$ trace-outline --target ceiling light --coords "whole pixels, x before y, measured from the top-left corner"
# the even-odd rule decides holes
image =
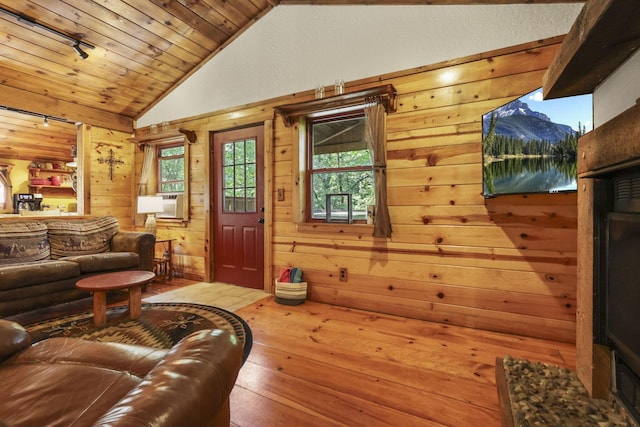
[[[32,27],[37,27],[45,30],[57,35],[58,36],[74,43],[72,47],[74,50],[82,59],[86,59],[89,55],[81,49],[81,45],[90,49],[95,49],[95,46],[81,40],[77,37],[74,37],[40,23],[36,21],[36,19],[21,13],[15,13],[0,6],[0,12],[13,17],[20,22]]]
[[[43,116],[43,126],[48,127],[49,125],[48,118],[47,116]]]
[[[76,52],[80,58],[84,59],[88,58],[89,55],[84,51],[82,50],[80,46],[80,43],[77,39],[75,43],[72,47],[73,49]]]

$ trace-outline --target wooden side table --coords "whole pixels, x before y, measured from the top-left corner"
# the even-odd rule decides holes
[[[157,277],[162,277],[166,280],[171,280],[173,275],[172,248],[172,242],[177,239],[157,239],[155,243],[158,244],[162,244],[162,257],[154,257],[153,266]]]

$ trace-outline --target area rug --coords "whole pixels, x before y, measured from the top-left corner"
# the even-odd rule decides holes
[[[250,328],[243,319],[231,312],[217,307],[190,303],[144,303],[140,319],[130,320],[127,305],[107,309],[107,324],[103,327],[96,327],[93,322],[93,315],[91,311],[65,316],[24,326],[31,335],[33,343],[51,337],[74,337],[98,341],[123,343],[143,345],[156,348],[170,348],[184,337],[195,331],[206,329],[222,329],[235,334],[243,345],[243,363],[248,356],[252,345],[252,336]]]

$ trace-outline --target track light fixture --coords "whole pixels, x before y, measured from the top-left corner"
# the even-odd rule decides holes
[[[4,105],[0,105],[0,110],[3,110],[17,113],[37,117],[41,117],[43,120],[43,126],[49,126],[49,120],[53,120],[65,123],[69,123],[69,120],[63,118],[30,111],[18,109]]]
[[[66,40],[73,42],[72,48],[82,59],[86,59],[89,55],[81,49],[81,45],[90,49],[95,49],[95,46],[83,41],[76,37],[71,36],[55,29],[47,26],[38,22],[33,18],[21,13],[15,13],[0,6],[0,12],[10,16],[16,19],[20,22],[30,26],[34,26],[50,32]]]
[[[78,42],[77,40],[73,46],[72,45],[73,50],[77,53],[80,58],[84,59],[88,58],[89,55],[84,51],[81,49],[79,40]]]

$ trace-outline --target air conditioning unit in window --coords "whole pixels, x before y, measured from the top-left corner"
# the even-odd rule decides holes
[[[155,195],[163,197],[163,212],[157,213],[157,218],[184,218],[184,204],[183,202],[184,194],[175,194],[159,193]]]

